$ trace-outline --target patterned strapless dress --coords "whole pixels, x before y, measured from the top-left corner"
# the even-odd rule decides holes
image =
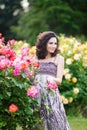
[[[39,72],[35,77],[35,82],[37,82],[37,87],[39,88],[39,92],[40,92],[38,97],[38,101],[40,106],[40,116],[42,120],[43,124],[43,129],[46,130],[71,130],[68,122],[66,116],[65,110],[62,102],[60,96],[59,90],[58,89],[53,93],[55,94],[52,94],[46,89],[47,85],[47,81],[48,77],[50,80],[52,77],[56,77],[57,70],[57,66],[52,62],[39,62],[40,66]]]

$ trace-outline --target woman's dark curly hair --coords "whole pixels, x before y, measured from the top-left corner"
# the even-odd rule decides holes
[[[56,56],[60,51],[58,47],[59,47],[59,43],[58,45],[59,41],[57,36],[54,32],[50,31],[45,32],[41,33],[40,33],[37,38],[36,47],[36,55],[38,59],[44,59],[46,57],[47,53],[47,44],[50,39],[50,38],[55,37],[57,40],[57,48],[54,53],[51,54],[52,57]]]

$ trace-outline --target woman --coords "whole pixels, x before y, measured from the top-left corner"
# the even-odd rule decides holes
[[[64,68],[64,58],[59,54],[59,50],[58,45],[59,47],[58,41],[59,43],[58,38],[54,32],[50,31],[46,32],[40,33],[38,37],[37,36],[36,49],[36,59],[39,63],[40,67],[39,72],[35,77],[35,81],[37,84],[40,93],[38,97],[38,101],[40,105],[40,115],[43,122],[43,126],[44,130],[70,130],[70,129],[66,116],[65,111],[63,105],[61,101],[60,94],[58,90],[58,86],[57,88],[55,87],[52,88],[52,85],[57,86],[53,84],[55,84],[55,83],[60,85],[62,81],[63,74]],[[50,83],[51,85],[49,85]],[[49,89],[48,87],[49,86]]]

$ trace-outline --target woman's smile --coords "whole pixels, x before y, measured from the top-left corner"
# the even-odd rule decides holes
[[[50,53],[54,53],[57,47],[57,39],[54,37],[53,37],[48,41],[47,46],[47,52]]]

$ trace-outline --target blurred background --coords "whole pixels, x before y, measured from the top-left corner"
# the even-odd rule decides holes
[[[8,48],[9,44],[11,48],[15,50],[17,57],[21,55],[21,50],[23,47],[26,53],[27,46],[29,51],[29,55],[35,54],[36,49],[35,44],[37,36],[40,32],[52,30],[59,36],[60,47],[61,53],[64,57],[65,63],[64,75],[62,84],[59,88],[61,94],[61,98],[64,105],[69,122],[72,130],[87,130],[87,0],[0,0],[0,54],[1,60],[0,58],[0,63],[7,65],[3,59],[3,54],[1,50],[3,50],[3,40]],[[7,73],[11,71],[2,71],[5,69],[1,69],[0,72],[0,93],[0,127],[3,130],[12,129],[14,130],[13,124],[18,124],[17,130],[25,130],[26,125],[29,129],[35,124],[35,120],[38,120],[38,117],[32,116],[33,114],[28,110],[26,106],[29,105],[26,101],[25,94],[24,96],[20,94],[22,85],[25,86],[24,82],[21,83],[22,80],[18,80],[16,77],[12,77],[13,73]],[[9,116],[7,106],[12,100],[20,106],[20,100],[22,105],[19,109],[18,113],[19,117],[15,115],[13,120],[13,116],[13,115]],[[13,86],[17,85],[19,92],[17,91],[16,86],[13,94]],[[3,86],[7,87],[6,88],[6,93],[2,91],[4,91]],[[3,77],[4,73],[2,72],[6,72],[6,76],[5,78]],[[9,92],[9,86],[12,90],[12,93]],[[16,96],[14,97],[14,92],[18,92]],[[9,74],[12,80],[8,79]],[[6,66],[8,70],[10,70],[10,68]],[[31,119],[29,123],[29,118]],[[12,120],[13,123],[11,127]],[[21,125],[22,127],[24,129],[21,129]],[[23,92],[25,92],[25,88],[24,90]],[[6,56],[7,59],[7,53]],[[17,96],[17,101],[16,99]],[[18,99],[19,96],[19,101]],[[3,103],[2,101],[3,98]],[[31,117],[36,117],[34,118]]]
[[[50,30],[55,31],[58,35],[63,34],[64,34],[67,36],[74,36],[83,40],[86,40],[87,38],[87,28],[86,30],[87,24],[87,0],[45,0],[0,0],[0,32],[5,36],[5,40],[11,39],[24,40],[25,40],[32,45],[34,45],[36,40],[36,36],[39,35],[37,34],[43,31]]]

